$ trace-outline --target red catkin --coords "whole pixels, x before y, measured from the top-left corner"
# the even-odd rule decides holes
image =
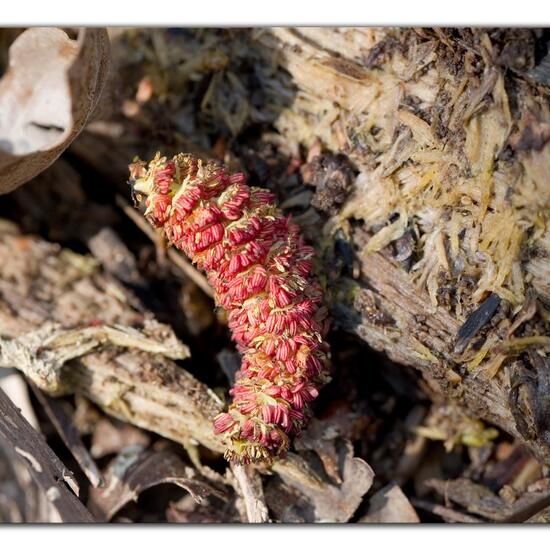
[[[149,164],[139,160],[130,166],[134,197],[145,209],[145,216],[155,226],[163,229],[169,241],[188,256],[199,268],[205,270],[215,293],[216,303],[227,310],[232,337],[242,355],[242,364],[230,393],[233,398],[228,410],[214,418],[214,429],[226,446],[225,458],[239,463],[268,462],[285,455],[291,438],[299,433],[310,417],[310,404],[318,395],[318,390],[328,379],[328,346],[324,339],[328,328],[327,310],[322,306],[322,291],[311,275],[312,248],[304,244],[297,225],[276,207],[273,195],[265,189],[248,186],[243,173],[231,174],[214,161],[204,162],[192,155],[180,154],[169,160],[157,154]]]

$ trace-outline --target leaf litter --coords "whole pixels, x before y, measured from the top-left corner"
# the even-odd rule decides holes
[[[41,120],[34,116],[45,98],[34,97],[18,123],[7,129],[1,116],[0,183],[6,195],[0,239],[0,330],[3,366],[26,365],[26,375],[54,393],[62,409],[44,414],[44,400],[32,401],[48,444],[74,473],[84,496],[80,498],[97,521],[151,522],[413,522],[543,521],[548,489],[548,471],[511,437],[454,408],[415,376],[385,366],[387,361],[338,328],[332,332],[334,378],[307,429],[286,458],[269,470],[229,471],[209,430],[211,418],[223,407],[235,361],[223,312],[212,312],[212,301],[201,285],[201,275],[172,256],[162,259],[162,246],[137,228],[115,197],[127,197],[126,171],[133,154],[148,156],[153,148],[212,151],[226,162],[245,169],[254,183],[273,187],[287,211],[294,213],[308,235],[316,235],[322,215],[340,210],[358,177],[349,161],[311,144],[311,155],[280,137],[300,130],[294,102],[307,106],[308,97],[297,97],[290,74],[268,46],[270,33],[240,29],[110,29],[113,70],[107,82],[108,55],[104,31],[72,33],[36,29],[34,40],[67,46],[72,64],[52,59],[51,88],[62,109]],[[398,110],[398,127],[390,119],[365,122],[382,129],[356,138],[383,155],[377,179],[357,182],[372,202],[360,212],[376,239],[370,241],[370,252],[393,246],[400,262],[407,263],[437,301],[442,296],[437,271],[454,269],[466,251],[452,248],[457,236],[456,219],[438,233],[436,212],[428,209],[410,224],[415,202],[428,195],[438,210],[443,190],[432,173],[414,174],[411,165],[419,159],[410,142],[421,143],[424,156],[434,149],[433,164],[445,162],[439,136],[423,119],[420,107]],[[487,174],[489,157],[509,144],[518,150],[543,149],[548,129],[524,118],[515,135],[510,128],[500,76],[488,71],[458,97],[454,116],[467,120],[467,154],[480,178]],[[511,263],[477,281],[478,291],[471,303],[453,302],[453,307],[463,308],[459,343],[474,362],[488,327],[499,322],[501,298],[517,303],[523,291]],[[512,214],[499,205],[486,218],[466,201],[462,210],[475,219],[462,239],[480,238],[480,265],[490,265],[511,250],[515,256],[519,238]],[[0,454],[0,517],[6,521],[32,521],[40,517],[26,503],[19,483],[5,481],[10,459]],[[532,341],[510,339],[533,337],[526,328],[536,313],[527,307],[517,311],[516,324],[503,327],[513,353],[521,353]],[[385,224],[390,203],[378,197],[393,176],[407,192],[391,204],[399,215]],[[540,294],[547,296],[546,265],[537,254],[526,263]],[[81,469],[83,455],[94,462],[103,481],[96,488]],[[541,153],[524,153],[533,182],[540,181]],[[343,92],[353,94],[364,75],[344,61],[332,70],[352,72],[354,82]],[[427,102],[430,72],[426,70],[415,90]],[[433,59],[436,48],[431,36],[418,58]],[[23,32],[18,38],[29,56],[35,46]],[[370,64],[385,63],[381,48],[371,51]],[[379,315],[375,322],[391,331],[393,318]],[[14,60],[10,78],[16,79],[17,48],[4,58]],[[331,124],[332,136],[323,145],[344,139]],[[2,94],[14,93],[6,85],[7,72],[0,84]],[[105,87],[95,121],[89,120]],[[394,130],[398,136],[390,150],[387,138]],[[466,177],[465,195],[476,194]],[[419,257],[417,224],[423,228]],[[46,346],[32,344],[37,333]],[[399,101],[383,94],[376,101]],[[1,179],[9,165],[13,178]],[[55,160],[71,143],[70,154]],[[39,503],[40,487],[31,496]],[[346,267],[353,274],[353,258]]]

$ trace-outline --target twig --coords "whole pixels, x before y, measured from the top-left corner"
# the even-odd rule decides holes
[[[158,329],[163,330],[161,325],[152,320],[145,320],[143,333],[132,327],[120,326],[115,327],[103,326],[64,330],[56,323],[46,322],[39,328],[12,339],[0,338],[0,368],[16,367],[39,387],[51,395],[61,395],[72,392],[62,382],[59,372],[63,365],[72,359],[82,356],[107,344],[163,355],[175,359],[183,359],[189,357],[189,349],[170,332],[161,341],[146,336],[146,331]]]
[[[52,396],[77,393],[85,396],[115,417],[155,432],[186,445],[193,441],[202,443],[213,450],[223,450],[212,429],[211,420],[220,411],[222,404],[214,393],[157,350],[121,349],[118,342],[101,351],[94,351],[94,345],[81,350],[64,347],[53,349],[48,348],[44,336],[46,326],[11,340],[0,339],[0,366],[15,366],[19,369],[42,390]],[[41,348],[34,345],[35,340],[43,343]]]
[[[26,247],[17,246],[17,238],[4,235],[0,237],[0,268],[8,254],[12,266],[8,272],[18,271],[18,280],[10,279],[0,270],[0,367],[15,367],[20,370],[48,395],[81,394],[115,417],[179,442],[188,447],[201,443],[213,450],[223,452],[223,448],[213,432],[212,420],[222,409],[223,403],[211,390],[170,359],[186,358],[190,351],[177,338],[170,328],[153,320],[148,312],[138,312],[117,289],[116,280],[109,274],[89,270],[80,256],[66,254],[63,250],[32,237],[25,237]],[[63,318],[66,326],[59,326],[58,318]],[[26,269],[15,269],[16,265],[25,265]],[[48,264],[47,277],[42,266]],[[48,290],[46,300],[43,290],[46,286]]]
[[[255,470],[248,466],[232,464],[231,468],[240,488],[245,505],[249,523],[265,523],[269,522],[269,517],[267,508],[264,498],[261,478]]]
[[[145,286],[145,281],[139,272],[134,255],[131,252],[116,232],[111,227],[104,227],[87,241],[88,246],[93,255],[99,260],[106,271],[112,274],[120,280],[128,285]]]
[[[441,505],[420,499],[412,498],[411,502],[415,507],[423,509],[441,517],[445,520],[454,523],[467,523],[471,524],[476,523],[483,523],[481,520],[470,515],[447,508]]]
[[[212,289],[205,276],[201,273],[175,249],[169,248],[167,251],[167,256],[171,262],[177,266],[188,277],[203,290],[205,294],[212,298],[213,294]],[[121,196],[117,194],[116,199],[117,204],[124,212],[149,238],[152,242],[156,243],[158,238],[154,230],[144,218],[141,214],[140,214]]]
[[[520,523],[525,522],[545,508],[550,505],[550,491],[545,493],[544,493],[536,500],[527,504],[516,510],[511,514],[496,523]]]
[[[82,523],[93,522],[93,518],[86,508],[67,487],[64,482],[68,483],[74,491],[78,493],[78,485],[72,473],[68,470],[36,431],[28,423],[4,392],[0,388],[0,437],[4,443],[23,459],[30,473],[37,483],[44,491],[50,503],[54,506],[63,522]]]
[[[78,463],[93,487],[96,488],[103,484],[103,479],[93,459],[82,442],[80,436],[69,415],[66,411],[63,406],[67,404],[45,394],[31,382],[29,384],[38,400],[42,405],[48,417],[56,429],[65,444]]]

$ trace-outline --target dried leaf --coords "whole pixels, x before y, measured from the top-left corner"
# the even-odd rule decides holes
[[[345,441],[339,448],[338,461],[341,465],[340,474],[343,483],[336,485],[325,482],[315,472],[312,465],[296,454],[289,453],[287,459],[276,464],[273,468],[287,485],[298,490],[313,504],[313,518],[304,518],[308,521],[341,523],[349,521],[361,502],[364,494],[370,489],[374,478],[374,473],[368,464],[363,460],[353,456],[353,447],[349,441]]]
[[[339,461],[338,450],[335,444],[335,439],[339,437],[352,440],[356,439],[361,432],[366,427],[367,421],[365,417],[350,411],[338,409],[334,413],[329,419],[321,420],[314,418],[311,420],[306,431],[295,441],[295,447],[298,451],[307,450],[312,450],[316,452],[321,460],[326,473],[337,483],[342,482],[339,472]]]
[[[0,81],[0,194],[9,192],[38,174],[55,161],[81,131],[97,105],[107,77],[110,57],[108,36],[104,28],[80,30],[77,40],[71,40],[65,32],[57,28],[31,28],[20,34],[9,49],[9,69]]]
[[[395,485],[389,485],[378,491],[371,497],[369,509],[367,515],[362,518],[359,522],[366,523],[419,523],[420,521],[415,510],[399,486]]]
[[[299,451],[306,451],[300,455],[290,453],[287,459],[274,465],[274,470],[280,476],[284,483],[274,483],[266,487],[266,499],[278,518],[284,522],[347,522],[355,512],[363,497],[372,484],[374,473],[368,464],[361,459],[353,456],[352,440],[357,439],[364,430],[367,422],[366,418],[344,407],[338,407],[333,410],[330,416],[322,420],[312,419],[308,427],[295,442],[295,448]]]
[[[143,452],[142,446],[137,445],[124,449],[110,465],[105,474],[105,487],[100,489],[92,489],[90,493],[90,507],[96,516],[109,521],[117,512],[129,502],[137,499],[140,493],[147,489],[160,484],[170,483],[186,489],[198,504],[205,503],[208,496],[213,495],[224,499],[224,494],[204,482],[193,478],[195,472],[191,467],[187,466],[174,454],[166,451],[154,452]]]
[[[110,454],[118,453],[125,448],[138,445],[144,448],[148,447],[150,443],[150,438],[147,432],[141,430],[131,425],[112,418],[102,418],[96,425],[93,431],[90,452],[93,457],[97,459]]]
[[[460,479],[446,481],[433,479],[426,482],[426,485],[434,489],[447,500],[450,500],[464,507],[467,511],[495,521],[502,520],[513,511],[513,507],[506,503],[485,486],[477,484],[466,478],[458,478]]]

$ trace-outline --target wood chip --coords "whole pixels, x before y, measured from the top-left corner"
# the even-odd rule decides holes
[[[28,423],[4,392],[0,388],[0,438],[5,446],[6,445],[22,458],[33,478],[47,495],[56,495],[49,500],[58,513],[63,522],[87,523],[93,521],[92,516],[75,495],[67,487],[64,482],[67,482],[74,492],[78,492],[78,484],[72,473],[65,467],[39,434]]]
[[[68,403],[62,400],[51,397],[44,393],[38,388],[34,384],[30,383],[34,394],[43,407],[50,420],[56,429],[61,438],[76,460],[93,487],[99,487],[103,481],[97,465],[84,445],[77,430],[72,421],[73,412]]]

